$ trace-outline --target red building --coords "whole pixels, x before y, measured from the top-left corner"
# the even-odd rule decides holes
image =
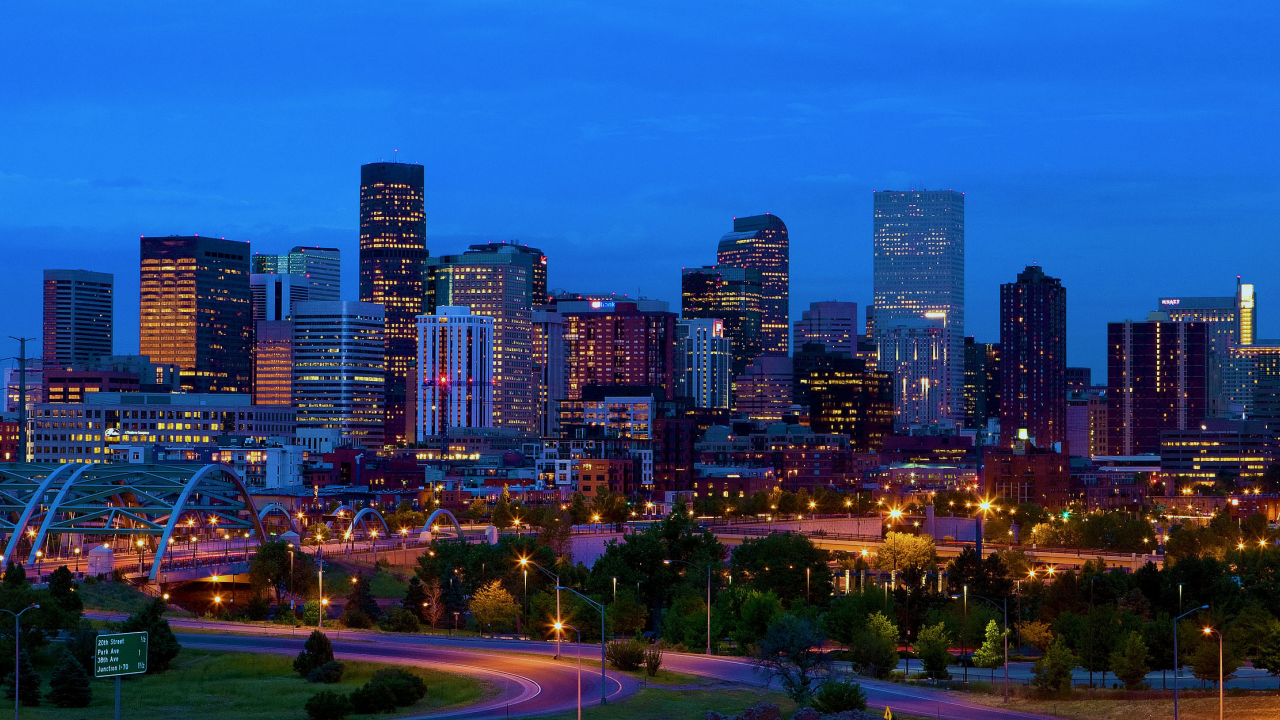
[[[637,473],[634,460],[630,458],[610,458],[606,459],[582,459],[576,469],[575,486],[589,502],[601,492],[607,490],[613,493],[631,494],[639,489],[639,473]]]
[[[1164,313],[1153,313],[1146,322],[1127,321],[1108,324],[1108,377],[1107,398],[1108,452],[1118,455],[1160,454],[1161,448],[1161,431],[1184,430],[1198,426],[1206,413],[1206,359],[1207,347],[1206,324],[1199,322],[1170,322]]]
[[[15,422],[0,421],[0,462],[22,462],[26,460],[20,452],[19,439],[20,424]]]
[[[686,491],[690,489],[694,476],[694,465],[696,461],[695,442],[695,421],[688,419],[658,418],[654,420],[654,432],[652,444],[653,458],[653,479],[655,492],[660,493],[671,491]]]
[[[1070,479],[1069,454],[1057,453],[1032,447],[1010,449],[988,448],[984,455],[982,474],[985,495],[989,498],[1008,498],[1019,503],[1032,502],[1047,508],[1060,508],[1069,503]]]
[[[83,403],[86,393],[101,392],[140,392],[140,377],[134,373],[107,371],[62,369],[45,369],[44,374],[45,395],[49,403]]]
[[[556,309],[565,320],[566,359],[569,366],[568,400],[579,400],[587,385],[610,386],[624,385],[660,387],[666,392],[661,399],[672,400],[674,395],[674,344],[676,314],[669,311],[666,302],[647,300],[586,300],[570,299],[556,301]]]

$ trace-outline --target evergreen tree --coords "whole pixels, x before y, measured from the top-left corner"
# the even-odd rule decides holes
[[[24,649],[19,653],[18,669],[20,689],[20,704],[31,706],[39,706],[41,699],[41,686],[42,678],[35,670],[27,651]],[[10,672],[6,677],[4,681],[6,689],[5,697],[10,700],[15,698],[14,673]],[[9,573],[5,573],[7,581]]]
[[[334,660],[332,645],[326,635],[319,630],[314,630],[304,644],[304,648],[295,659],[293,669],[305,678],[309,675],[312,670]]]
[[[419,578],[416,575],[410,579],[405,597],[402,601],[402,605],[406,610],[412,614],[421,622],[426,621],[426,616],[424,613],[428,601],[426,589]]]
[[[356,628],[369,628],[381,615],[381,611],[371,593],[368,579],[361,573],[355,579],[348,594],[341,620],[349,627]]]
[[[87,707],[92,698],[89,676],[85,668],[70,651],[64,651],[52,673],[51,687],[47,698],[58,707],[69,708]]]
[[[181,647],[163,614],[168,607],[162,598],[156,598],[123,622],[120,628],[121,632],[148,632],[148,653],[147,674],[161,674],[169,669],[172,661],[179,654]]]
[[[29,588],[30,584],[27,579],[25,571],[22,565],[16,564],[11,561],[6,570],[0,583],[0,588],[6,591],[25,590]]]
[[[66,648],[80,663],[82,667],[87,668],[91,667],[96,651],[96,639],[99,633],[86,620],[82,620],[76,628],[72,630],[65,643]]]
[[[581,525],[586,523],[591,517],[591,512],[585,501],[585,497],[579,492],[575,492],[573,496],[568,510],[570,518],[570,522],[574,525]]]
[[[77,619],[83,610],[83,602],[76,590],[73,573],[64,565],[59,567],[50,575],[48,589],[57,606],[65,612],[75,615]]]
[[[491,520],[492,524],[500,529],[510,528],[514,523],[509,496],[509,492],[506,486],[504,485],[503,491],[494,507],[491,516]]]
[[[990,620],[986,626],[983,644],[974,652],[973,663],[978,667],[990,669],[992,679],[994,683],[994,670],[1004,665],[1003,634],[995,620]]]
[[[1140,633],[1135,631],[1130,633],[1118,649],[1111,656],[1110,660],[1111,668],[1116,677],[1125,684],[1126,689],[1131,690],[1141,689],[1149,669],[1148,663],[1149,659],[1148,650]]]
[[[1058,638],[1035,664],[1033,670],[1032,684],[1042,691],[1051,693],[1069,691],[1071,686],[1071,673],[1077,662],[1063,639]]]

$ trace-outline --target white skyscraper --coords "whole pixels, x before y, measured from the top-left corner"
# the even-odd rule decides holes
[[[461,427],[492,427],[494,423],[493,382],[495,320],[491,317],[472,314],[467,306],[439,306],[435,315],[421,315],[417,316],[419,390],[417,396],[417,435],[419,439],[439,435],[443,429]]]
[[[378,303],[307,301],[294,305],[293,358],[293,398],[299,428],[332,428],[365,447],[380,448],[383,444],[385,368],[384,345],[385,316],[383,306]]]
[[[913,426],[947,424],[961,414],[959,406],[962,395],[952,390],[949,380],[950,370],[958,365],[963,369],[963,361],[953,362],[950,354],[954,338],[941,311],[931,311],[925,317],[897,321],[886,327],[877,323],[879,350],[878,370],[893,373],[894,385],[895,427],[902,428]]]
[[[727,409],[731,407],[732,377],[731,373],[732,351],[731,343],[724,333],[724,322],[718,319],[679,320],[676,327],[677,395],[692,398],[695,407]]]
[[[310,300],[329,301],[341,300],[340,250],[332,248],[296,246],[288,254],[255,254],[252,258],[252,274],[284,274],[301,275],[310,281]]]
[[[250,275],[250,290],[253,318],[254,322],[269,321],[286,321],[291,318],[294,305],[300,302],[315,299],[310,296],[311,284],[306,276],[294,274],[263,274],[255,273]]]
[[[949,191],[884,191],[874,193],[873,245],[874,249],[874,297],[876,341],[881,347],[879,369],[886,370],[885,345],[890,328],[905,324],[908,328],[930,316],[945,320],[948,349],[938,361],[945,363],[941,380],[948,386],[942,395],[935,394],[931,385],[929,396],[939,403],[943,414],[928,422],[940,422],[958,417],[962,410],[958,401],[963,392],[964,284],[964,193]],[[894,352],[901,351],[901,338],[892,342]],[[899,377],[895,382],[900,390],[904,385]]]

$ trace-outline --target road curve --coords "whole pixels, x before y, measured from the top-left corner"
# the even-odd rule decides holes
[[[468,675],[488,681],[498,687],[498,694],[479,704],[418,718],[519,717],[568,711],[576,707],[577,665],[554,661],[555,643],[517,640],[462,638],[432,635],[402,635],[328,629],[337,656],[350,659],[405,663]],[[860,678],[870,706],[945,720],[1056,720],[1053,716],[1013,711],[969,702],[959,694]],[[192,619],[169,619],[182,644],[197,648],[294,654],[300,651],[309,628],[281,628]],[[737,658],[666,652],[663,666],[671,671],[755,687],[770,685],[750,662]],[[564,643],[563,655],[572,660],[580,648],[583,652],[582,692],[584,705],[600,702],[599,645]],[[610,672],[605,676],[609,702],[626,698],[638,690],[638,684],[632,676]],[[124,617],[90,612],[85,615],[100,619],[120,619]],[[184,629],[202,629],[202,634],[180,632]],[[229,634],[205,634],[222,630]]]

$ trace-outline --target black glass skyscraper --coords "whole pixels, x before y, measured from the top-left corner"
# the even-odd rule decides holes
[[[1028,266],[1017,278],[1017,282],[1002,284],[1001,289],[1001,348],[1003,355],[1000,416],[1003,443],[1011,446],[1021,429],[1026,429],[1039,447],[1046,447],[1066,440],[1066,291],[1060,280],[1046,275],[1040,267]]]
[[[379,162],[361,167],[359,269],[360,301],[383,305],[385,312],[386,381],[385,408],[386,412],[385,439],[387,443],[403,442],[407,437],[407,381],[417,353],[416,316],[423,313],[423,265],[427,256],[423,165]]]
[[[734,230],[721,238],[718,246],[717,265],[757,270],[761,273],[763,290],[761,331],[762,337],[761,352],[765,355],[788,355],[790,335],[789,300],[789,235],[786,226],[778,216],[767,214],[734,219]]]

